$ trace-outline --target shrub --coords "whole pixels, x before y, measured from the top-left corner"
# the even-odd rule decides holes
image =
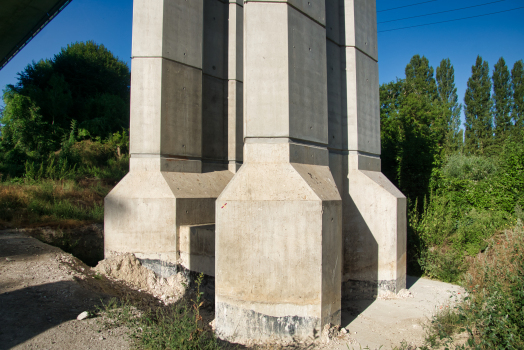
[[[453,333],[467,331],[469,335],[468,344],[455,348],[490,349],[524,349],[524,229],[521,218],[513,230],[508,230],[490,239],[486,251],[476,256],[469,267],[465,281],[465,286],[468,296],[452,310],[441,313],[434,318],[427,341],[427,346],[422,348],[441,348],[441,345],[452,343]]]

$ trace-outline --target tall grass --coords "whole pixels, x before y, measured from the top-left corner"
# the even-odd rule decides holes
[[[63,226],[79,225],[94,222],[103,222],[103,199],[110,190],[112,186],[101,181],[80,182],[72,180],[41,180],[38,182],[34,181],[29,183],[0,183],[0,227],[20,227],[50,225]]]
[[[453,345],[453,335],[458,332],[466,332],[469,336],[466,344],[454,347],[458,349],[524,349],[524,229],[520,217],[514,230],[507,230],[489,240],[487,249],[473,258],[466,273],[465,286],[468,294],[463,303],[458,304],[454,309],[440,314],[434,318],[427,342],[426,349]]]
[[[140,349],[159,350],[169,349],[192,350],[217,350],[225,348],[214,335],[210,328],[206,325],[200,313],[203,302],[200,286],[203,280],[204,275],[200,274],[196,281],[197,286],[193,299],[183,298],[179,302],[165,306],[161,305],[152,306],[148,305],[144,306],[139,302],[135,301],[124,302],[123,305],[113,300],[98,312],[105,314],[110,321],[106,323],[106,327],[123,326],[128,327],[135,346]],[[226,348],[237,349],[234,345]]]

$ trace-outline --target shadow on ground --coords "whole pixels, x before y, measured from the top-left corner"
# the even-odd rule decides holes
[[[102,304],[100,299],[91,292],[83,289],[75,281],[63,281],[19,289],[11,292],[7,292],[0,295],[0,349],[9,349],[30,339],[49,329],[76,318],[83,310],[90,310]]]

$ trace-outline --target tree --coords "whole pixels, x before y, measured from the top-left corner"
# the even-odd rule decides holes
[[[511,72],[511,81],[513,97],[513,102],[512,106],[511,115],[516,131],[521,132],[524,130],[524,64],[522,60],[518,60],[520,61],[515,62],[514,66]]]
[[[495,141],[499,144],[501,144],[509,132],[512,126],[511,119],[511,111],[512,99],[510,75],[509,71],[502,56],[494,67],[493,76],[493,113],[495,125]]]
[[[491,146],[493,137],[493,130],[491,112],[492,101],[491,98],[491,80],[489,74],[489,66],[487,62],[482,60],[481,56],[477,56],[476,62],[472,69],[472,75],[468,80],[464,101],[465,105],[465,121],[466,139],[465,141],[466,151],[471,154],[483,154]]]
[[[382,167],[384,174],[404,193],[414,201],[418,199],[418,203],[422,205],[424,196],[428,194],[432,170],[440,156],[443,143],[447,129],[446,120],[447,109],[438,97],[437,88],[432,68],[426,58],[415,54],[406,67],[406,79],[381,85],[380,90],[382,155],[383,162]]]
[[[52,58],[29,64],[19,75],[18,83],[14,86],[9,84],[4,95],[4,100],[6,107],[15,102],[14,98],[19,95],[27,98],[37,107],[44,126],[41,130],[51,142],[56,150],[60,147],[60,143],[69,133],[70,125],[74,119],[80,129],[84,129],[84,134],[104,138],[129,126],[130,72],[127,64],[121,61],[102,45],[90,41],[80,42],[69,45]],[[22,114],[11,114],[6,124],[14,122],[17,118],[24,118]]]
[[[432,100],[437,98],[437,88],[434,76],[434,69],[429,65],[429,61],[426,57],[418,55],[414,55],[408,64],[405,69],[406,79],[406,89],[408,93],[414,93],[421,96],[425,96]]]
[[[462,148],[463,140],[463,133],[460,128],[461,120],[461,115],[462,105],[458,103],[457,87],[455,87],[454,74],[454,70],[453,66],[448,58],[441,61],[440,65],[437,69],[436,77],[437,83],[437,89],[440,99],[445,105],[448,111],[447,112],[446,120],[447,128],[444,144],[444,150],[445,154],[450,154],[456,152]]]
[[[380,99],[381,137],[382,152],[381,156],[382,162],[382,172],[394,183],[399,187],[399,161],[402,155],[402,150],[401,145],[403,125],[400,115],[400,107],[403,102],[404,94],[404,88],[405,80],[398,80],[382,84],[379,89]]]

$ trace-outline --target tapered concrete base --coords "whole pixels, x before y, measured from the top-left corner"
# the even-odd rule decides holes
[[[327,324],[340,324],[340,278],[342,257],[341,242],[341,200],[328,166],[290,163],[248,163],[244,164],[217,200],[216,215],[216,330],[218,337],[240,343],[261,343],[274,340],[287,341],[310,339],[319,337],[323,326]]]
[[[381,173],[380,164],[380,158],[355,154],[348,155],[330,153],[330,163],[332,171],[337,174],[337,186],[344,189],[342,193],[343,203],[343,236],[344,258],[342,277],[342,298],[346,301],[358,299],[371,299],[389,292],[397,293],[406,287],[406,232],[407,228],[406,205],[406,197]]]
[[[105,199],[104,238],[104,248],[106,256],[114,252],[132,252],[141,260],[146,260],[151,264],[158,264],[160,269],[174,271],[172,267],[179,263],[179,234],[180,226],[213,223],[215,219],[215,200],[233,176],[230,171],[222,171],[207,173],[187,173],[152,171],[131,171],[109,194]],[[170,271],[159,271],[164,275]]]

